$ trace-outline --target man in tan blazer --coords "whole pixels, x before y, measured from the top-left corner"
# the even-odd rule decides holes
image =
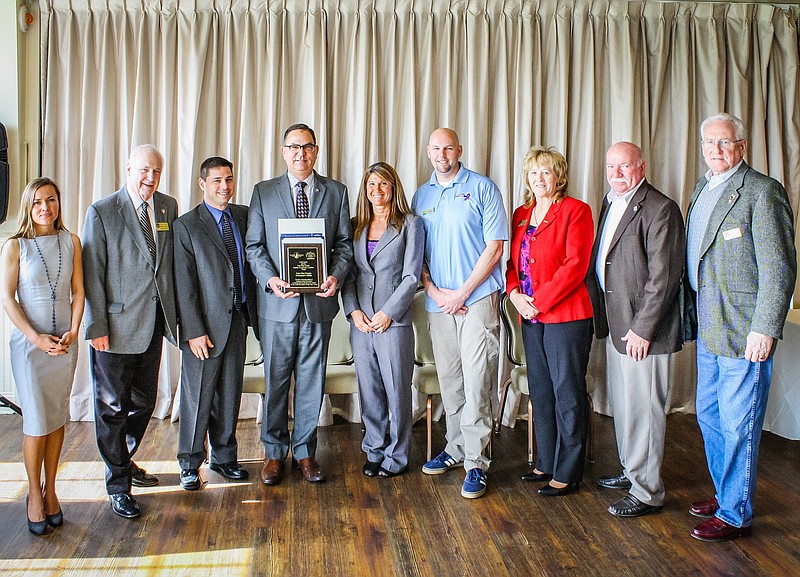
[[[677,204],[649,184],[645,178],[645,162],[639,147],[629,142],[619,142],[609,148],[606,157],[606,176],[611,189],[603,202],[587,282],[593,307],[596,338],[606,338],[607,388],[614,419],[619,456],[623,469],[618,475],[597,479],[600,487],[629,490],[627,495],[609,507],[609,512],[620,517],[634,517],[662,511],[665,493],[660,473],[663,455],[671,353],[681,350],[682,341],[678,295],[684,266],[685,236],[682,215]]]

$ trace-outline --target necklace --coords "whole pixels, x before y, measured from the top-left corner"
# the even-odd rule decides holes
[[[51,310],[52,330],[51,334],[56,335],[56,316],[55,312],[56,290],[59,281],[62,268],[62,252],[60,238],[60,234],[56,233],[58,248],[58,269],[54,283],[50,276],[48,267],[38,243],[36,237],[32,239],[44,267],[48,284],[50,288]]]
[[[542,215],[541,218],[537,218],[536,214],[539,203],[534,207],[531,214],[531,223],[534,227],[538,227],[542,220],[546,215],[548,211],[551,204],[547,206]]]

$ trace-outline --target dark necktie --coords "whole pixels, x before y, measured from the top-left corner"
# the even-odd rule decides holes
[[[233,265],[234,277],[234,304],[237,310],[241,310],[242,302],[242,286],[238,254],[236,243],[229,217],[227,213],[222,212],[222,230],[224,242],[229,259]]]
[[[308,197],[304,190],[307,183],[303,181],[299,181],[296,185],[296,214],[297,218],[309,218],[309,202]]]
[[[149,250],[150,251],[153,264],[155,267],[156,261],[156,246],[150,221],[148,211],[148,203],[142,202],[140,209],[139,221]]]

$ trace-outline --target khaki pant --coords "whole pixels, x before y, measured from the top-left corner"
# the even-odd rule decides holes
[[[616,351],[608,336],[606,347],[607,367],[607,392],[613,414],[618,451],[624,474],[633,483],[629,493],[645,504],[656,506],[663,505],[665,494],[661,473],[666,423],[666,404],[668,395],[670,354],[649,355],[641,361],[636,361]]]
[[[483,454],[490,438],[492,421],[491,396],[496,391],[499,353],[498,293],[494,293],[470,305],[466,315],[452,315],[441,313],[428,313],[433,348],[446,418],[446,452],[458,460],[464,459],[464,468],[468,470],[477,467],[488,471],[489,459]]]

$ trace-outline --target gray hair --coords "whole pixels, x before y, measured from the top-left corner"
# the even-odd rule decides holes
[[[705,129],[710,122],[726,122],[731,123],[734,127],[736,140],[745,140],[746,136],[744,123],[738,118],[730,114],[721,112],[721,113],[714,114],[706,118],[702,123],[700,129],[700,133],[701,139],[703,139]]]
[[[140,155],[145,154],[147,155],[152,154],[156,156],[160,161],[163,167],[164,163],[164,158],[163,154],[159,151],[157,147],[151,144],[144,144],[134,147],[131,151],[129,157],[129,162],[140,157]]]

